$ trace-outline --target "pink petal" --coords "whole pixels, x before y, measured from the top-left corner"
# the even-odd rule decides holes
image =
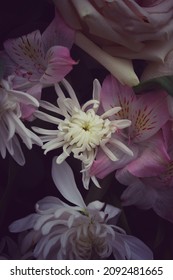
[[[173,223],[173,204],[173,189],[171,185],[171,188],[166,189],[158,191],[158,197],[153,208],[156,213],[161,217],[167,220],[172,223]]]
[[[138,158],[130,162],[126,167],[127,170],[132,174],[137,177],[147,177],[156,176],[165,170],[168,163],[169,163],[170,159],[170,158],[166,150],[164,140],[161,132],[159,132],[142,145],[140,145],[141,153],[138,157]]]
[[[115,146],[109,145],[109,148],[111,151],[118,159],[117,161],[113,161],[108,158],[105,153],[101,150],[98,151],[96,158],[93,163],[90,169],[90,176],[95,176],[101,179],[102,179],[112,172],[118,170],[116,169],[122,168],[137,157],[138,153],[138,148],[136,145],[130,146],[129,147],[133,152],[133,156],[131,156],[117,149]]]
[[[45,61],[45,56],[42,42],[41,37],[40,31],[36,30],[36,31],[15,39],[10,39],[4,42],[4,46],[5,50],[12,60],[22,67],[27,70],[28,74],[30,74],[30,78],[31,80],[35,79],[38,80],[44,72],[45,68],[46,68]]]
[[[128,172],[128,170],[124,168],[125,169],[118,170],[116,173],[116,178],[120,183],[125,185],[128,186],[123,193],[121,197],[123,206],[135,205],[143,209],[150,209],[153,205],[155,201],[156,197],[156,195],[154,189],[150,187],[147,188],[145,184],[138,178],[137,178]]]
[[[22,115],[22,119],[29,120],[27,121],[32,121],[34,118],[33,113],[34,115],[34,112],[38,109],[34,106],[30,105],[22,103],[21,102],[20,107]],[[36,98],[38,100],[42,99],[41,98],[41,94],[42,88],[41,84],[37,84],[30,89],[26,92]]]
[[[146,93],[141,96],[139,96],[139,99],[133,105],[133,107],[129,116],[129,118],[132,122],[132,124],[129,128],[129,132],[131,139],[135,142],[139,142],[143,141],[147,139],[153,135],[167,122],[169,118],[169,114],[167,106],[167,98],[166,100],[167,95],[166,93],[162,91],[157,91],[159,92],[152,92]]]
[[[44,84],[49,84],[56,83],[60,81],[72,70],[72,66],[77,63],[70,57],[70,53],[68,49],[64,47],[56,46],[58,47],[53,47],[48,51],[46,56],[47,64],[47,68],[45,72],[42,77],[41,76],[40,82]]]
[[[45,52],[47,52],[51,47],[56,46],[62,46],[66,47],[70,49],[72,46],[74,41],[75,31],[68,26],[67,26],[59,14],[57,10],[55,12],[55,16],[53,20],[43,33],[42,36],[42,41],[45,47]]]
[[[168,121],[162,128],[164,143],[165,141],[165,147],[168,149],[172,144],[173,131],[172,130],[172,121]]]
[[[150,190],[150,197],[153,197],[153,203],[152,207],[155,212],[161,217],[173,223],[173,213],[172,209],[173,201],[173,188],[171,183],[170,187],[169,187],[166,182],[166,180],[164,184],[161,184],[161,182],[159,179],[159,177],[149,177],[151,178],[146,178],[142,179],[142,181],[145,186],[145,192],[147,192],[147,190]],[[153,195],[154,192],[154,197]]]
[[[111,75],[108,75],[103,82],[102,86],[101,95],[101,101],[102,105],[106,112],[106,110],[108,110],[113,107],[118,106],[122,107],[122,110],[118,113],[116,114],[116,118],[125,118],[125,119],[129,117],[129,112],[132,105],[136,99],[135,93],[133,91],[130,87],[123,85]]]
[[[172,209],[173,201],[173,190],[172,186],[170,187],[163,186],[159,186],[159,182],[158,177],[145,178],[141,180],[129,174],[128,170],[120,170],[116,172],[116,177],[119,182],[128,186],[126,190],[123,193],[121,197],[123,206],[135,205],[140,208],[145,210],[151,208],[155,211],[157,215],[173,223],[173,213]]]
[[[155,203],[156,195],[155,191],[151,188],[147,188],[140,180],[136,180],[133,184],[128,186],[127,188],[123,193],[121,197],[123,206],[127,206],[134,205],[142,209],[146,209],[145,210],[152,208],[154,203]]]

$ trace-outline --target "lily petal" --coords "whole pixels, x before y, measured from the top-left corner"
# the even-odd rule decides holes
[[[53,20],[50,24],[45,30],[42,35],[42,39],[44,46],[45,50],[45,54],[52,46],[63,46],[68,48],[69,49],[72,47],[74,40],[75,33],[73,29],[72,29],[67,25],[65,23],[62,19],[57,10],[55,12],[55,16]]]
[[[131,109],[132,105],[136,100],[136,96],[134,92],[131,87],[123,85],[115,78],[111,75],[108,75],[103,82],[102,86],[101,95],[101,102],[104,109],[107,110],[115,106],[117,106],[121,107],[121,109],[116,115],[116,117],[122,119],[120,118],[128,119],[129,117],[130,107]]]
[[[146,145],[141,145],[140,148],[142,150],[141,155],[138,156],[138,158],[129,163],[125,168],[132,174],[137,177],[147,177],[156,176],[158,175],[165,170],[168,164],[169,164],[170,158],[166,150],[164,140],[161,132],[159,132],[148,140],[145,144]]]
[[[45,72],[42,77],[41,76],[40,82],[44,84],[49,84],[56,83],[63,79],[72,69],[72,66],[76,64],[76,62],[70,57],[70,53],[68,49],[66,47],[56,46],[51,48],[50,48],[46,55],[47,67],[46,71]]]
[[[40,31],[36,30],[29,34],[15,39],[10,39],[4,42],[4,46],[5,50],[12,60],[25,69],[29,72],[30,72],[30,79],[38,79],[43,73],[45,69],[45,55],[42,42]]]
[[[139,151],[137,145],[129,146],[131,150],[133,153],[133,155],[126,154],[122,151],[118,149],[117,148],[115,145],[109,145],[109,148],[112,152],[118,159],[117,161],[113,161],[109,159],[101,149],[98,151],[97,156],[92,165],[90,169],[90,176],[95,176],[101,179],[102,179],[112,172],[120,168],[122,168],[137,157]]]
[[[129,133],[134,142],[140,142],[145,140],[154,135],[169,119],[169,114],[167,104],[167,94],[163,91],[159,91],[155,93],[151,92],[146,93],[142,96],[140,96],[138,100],[133,105],[133,109],[130,113],[129,118],[132,122],[131,128],[130,126],[129,128]]]

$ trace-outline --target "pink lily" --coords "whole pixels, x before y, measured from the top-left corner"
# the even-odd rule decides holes
[[[166,150],[166,145],[163,132],[160,130],[169,119],[169,115],[167,103],[167,95],[164,91],[150,92],[137,96],[130,87],[121,85],[116,79],[111,76],[107,76],[102,85],[101,99],[104,110],[108,110],[116,105],[122,107],[122,110],[116,114],[116,118],[126,118],[132,121],[132,125],[126,129],[126,133],[120,134],[119,136],[133,152],[133,156],[121,154],[117,155],[117,151],[111,145],[109,148],[120,160],[112,163],[100,150],[90,170],[90,176],[96,175],[99,178],[103,178],[111,172],[120,168],[122,168],[128,164],[129,170],[133,175],[142,177],[147,176],[154,176],[160,172],[162,172],[169,160],[169,156]]]
[[[134,205],[144,210],[152,208],[159,216],[173,223],[173,213],[172,209],[173,201],[173,148],[172,146],[169,154],[171,159],[169,163],[166,167],[166,169],[157,176],[153,176],[146,178],[138,178],[133,175],[129,173],[128,169],[124,168],[116,172],[116,179],[120,182],[128,187],[123,193],[121,197],[123,206]]]
[[[34,31],[31,33],[15,39],[10,39],[4,42],[5,53],[1,53],[1,56],[7,66],[7,75],[12,75],[11,78],[13,82],[13,89],[26,90],[32,95],[40,100],[42,87],[50,86],[60,81],[69,73],[76,62],[71,58],[69,50],[73,44],[74,38],[74,31],[67,26],[56,12],[55,17],[42,35],[39,30]]]

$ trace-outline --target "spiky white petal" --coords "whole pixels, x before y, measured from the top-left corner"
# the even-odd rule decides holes
[[[81,106],[78,101],[74,91],[69,83],[64,78],[62,83],[68,92],[69,97],[65,97],[63,92],[59,85],[54,85],[58,96],[57,103],[58,107],[57,108],[53,105],[46,102],[41,103],[43,108],[55,113],[57,113],[59,117],[52,116],[44,112],[38,111],[35,114],[36,117],[46,121],[57,125],[57,129],[48,131],[37,127],[33,127],[33,130],[38,133],[46,136],[41,136],[41,138],[44,142],[48,141],[41,147],[45,150],[45,154],[49,151],[62,147],[63,151],[57,159],[57,163],[61,163],[72,153],[74,157],[83,162],[83,170],[87,171],[92,164],[97,154],[98,149],[101,148],[112,161],[119,160],[109,149],[107,145],[113,137],[114,138],[113,142],[116,147],[117,144],[117,149],[122,149],[125,153],[132,154],[131,150],[119,141],[115,139],[118,131],[131,125],[131,121],[126,119],[116,120],[114,116],[121,110],[121,107],[114,107],[107,111],[101,114],[97,113],[100,105],[100,94],[101,86],[98,80],[94,80],[93,85],[93,98]],[[59,116],[63,117],[61,120]],[[95,182],[97,181],[93,178]],[[88,184],[85,184],[86,187]]]
[[[20,104],[32,105],[33,106],[38,107],[39,105],[38,101],[33,97],[26,93],[18,91],[11,89],[9,82],[5,80],[1,80],[0,85],[0,144],[0,153],[4,159],[6,155],[6,148],[11,155],[18,164],[23,165],[25,161],[19,142],[16,136],[17,134],[26,146],[31,149],[33,144],[42,145],[42,142],[40,138],[26,127],[22,121],[22,114]]]

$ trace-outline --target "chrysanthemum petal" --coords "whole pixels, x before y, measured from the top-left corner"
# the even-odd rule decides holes
[[[85,208],[86,206],[82,197],[80,193],[77,188],[74,178],[74,176],[70,167],[65,161],[61,164],[59,166],[56,162],[56,158],[53,159],[52,168],[52,177],[57,188],[64,197],[64,198],[75,205]]]

